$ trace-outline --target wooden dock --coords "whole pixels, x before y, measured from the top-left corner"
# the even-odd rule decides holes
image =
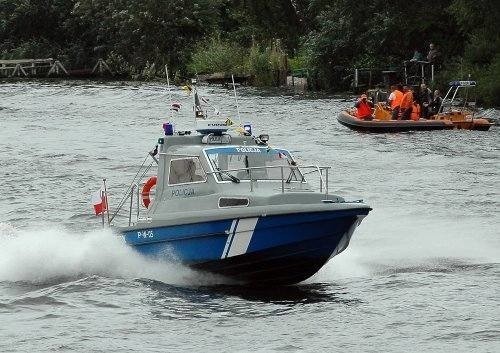
[[[26,59],[4,60],[0,60],[0,76],[5,77],[34,77],[58,75],[69,75],[66,69],[60,61],[49,58],[44,59]]]
[[[84,77],[112,75],[115,75],[103,59],[98,60],[93,69],[67,70],[61,62],[52,58],[46,58],[44,59],[26,59],[4,60],[0,60],[0,77],[14,78],[31,77],[51,77],[56,76],[61,77]]]

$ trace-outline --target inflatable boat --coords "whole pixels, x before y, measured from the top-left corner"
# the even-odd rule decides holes
[[[353,112],[346,111],[342,111],[337,118],[338,122],[347,127],[353,130],[371,132],[398,132],[411,131],[434,130],[454,129],[454,123],[448,120],[427,120],[423,119],[415,121],[413,120],[381,120],[377,119],[369,120],[365,120],[355,117]]]

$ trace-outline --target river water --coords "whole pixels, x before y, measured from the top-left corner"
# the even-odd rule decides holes
[[[500,201],[499,194],[500,138],[498,125],[487,132],[447,131],[389,134],[366,134],[353,132],[335,122],[338,111],[353,101],[334,97],[309,97],[243,88],[238,93],[242,121],[252,121],[256,132],[271,134],[270,145],[288,147],[301,162],[333,166],[330,189],[351,199],[362,198],[374,208],[355,233],[349,248],[327,264],[318,274],[303,284],[281,289],[251,289],[228,285],[180,266],[149,261],[135,254],[115,234],[99,228],[99,219],[92,215],[89,194],[99,189],[102,178],[107,178],[112,207],[161,133],[161,123],[170,120],[168,90],[159,84],[84,83],[80,82],[32,83],[1,83],[0,89],[0,352],[77,351],[81,352],[150,351],[337,351],[396,352],[407,351],[500,352]],[[226,116],[238,121],[231,89],[201,86],[201,93]],[[175,87],[172,96],[184,106],[174,117],[177,129],[191,129],[191,98]],[[492,109],[485,114],[498,122],[500,112]]]

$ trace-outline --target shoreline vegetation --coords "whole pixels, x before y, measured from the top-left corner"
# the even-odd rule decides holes
[[[60,61],[69,70],[90,70],[101,57],[118,78],[130,80],[154,80],[165,77],[164,68],[167,64],[172,82],[180,84],[193,75],[218,73],[246,77],[250,85],[262,87],[282,86],[290,74],[307,78],[309,89],[336,92],[349,90],[351,81],[348,74],[355,68],[400,68],[404,60],[409,60],[417,49],[425,58],[430,43],[436,43],[441,54],[434,86],[443,89],[448,81],[471,78],[478,82],[478,102],[486,107],[500,106],[500,35],[496,22],[500,15],[500,3],[487,0],[447,0],[431,3],[421,0],[410,2],[393,1],[305,0],[248,1],[238,0],[90,0],[0,0],[0,59],[53,58]]]

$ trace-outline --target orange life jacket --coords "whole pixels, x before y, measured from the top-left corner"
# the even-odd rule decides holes
[[[368,102],[364,101],[360,101],[356,113],[356,117],[361,118],[365,118],[372,115],[372,109]]]
[[[414,102],[412,108],[411,116],[411,120],[418,121],[420,117],[420,106],[419,104]]]
[[[400,105],[401,109],[406,109],[411,107],[412,105],[413,99],[413,95],[411,91],[407,91],[403,96]]]
[[[390,103],[392,109],[393,109],[400,106],[403,98],[403,93],[400,91],[396,89],[393,93],[394,93],[395,97]]]

